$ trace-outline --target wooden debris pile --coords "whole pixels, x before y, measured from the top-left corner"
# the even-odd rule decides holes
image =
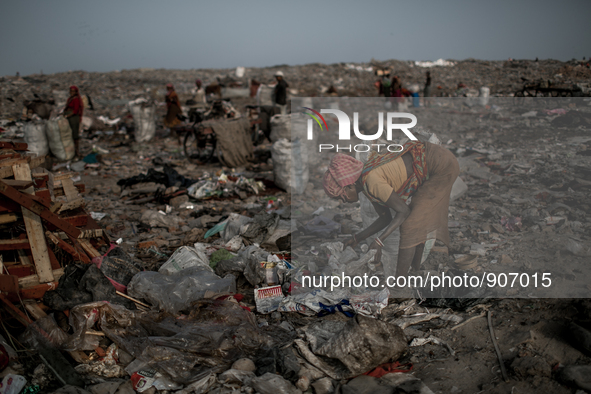
[[[67,263],[74,262],[90,263],[94,257],[100,256],[97,248],[110,243],[107,235],[84,209],[84,199],[81,195],[85,190],[85,185],[74,180],[75,174],[70,172],[55,174],[40,167],[44,162],[44,157],[32,157],[26,155],[27,144],[0,141],[0,299],[6,303],[29,299],[39,299],[49,290],[55,289]]]

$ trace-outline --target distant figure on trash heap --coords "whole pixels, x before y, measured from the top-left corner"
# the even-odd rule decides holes
[[[202,107],[206,105],[206,96],[204,88],[202,86],[202,80],[200,79],[196,79],[195,83],[196,87],[195,86],[193,97],[193,102],[194,100],[196,106],[198,106]]]
[[[164,123],[166,127],[171,128],[180,124],[182,122],[178,119],[177,115],[182,114],[182,111],[178,95],[177,95],[172,84],[166,84],[167,93],[165,99],[167,107],[167,112]]]
[[[389,73],[384,73],[381,80],[380,85],[380,93],[384,95],[383,96],[387,98],[391,97],[392,93],[391,89],[392,87],[392,82],[390,78],[389,77]]]
[[[284,75],[281,71],[277,71],[275,74],[277,81],[273,94],[274,98],[274,104],[280,108],[282,116],[286,114],[287,100],[287,89],[289,86],[284,79]]]
[[[79,144],[80,132],[80,128],[82,119],[83,111],[83,102],[81,97],[77,86],[72,85],[70,88],[70,95],[66,103],[64,110],[64,117],[68,120],[70,127],[72,131],[72,136],[74,141],[75,147],[75,157],[80,158]]]
[[[424,89],[423,93],[424,99],[424,106],[426,107],[430,105],[431,87],[431,76],[430,71],[426,71],[426,80]]]

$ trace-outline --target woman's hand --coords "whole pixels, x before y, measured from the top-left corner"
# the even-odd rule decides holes
[[[370,246],[369,250],[374,249],[376,250],[376,254],[374,257],[373,263],[376,264],[380,262],[381,261],[382,253],[382,247],[375,239]]]

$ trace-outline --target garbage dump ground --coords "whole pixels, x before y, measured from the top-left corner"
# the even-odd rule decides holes
[[[128,70],[103,74],[79,72],[1,79],[0,226],[0,315],[0,393],[460,393],[562,393],[591,392],[591,308],[589,283],[591,250],[591,112],[589,68],[576,62],[540,61],[495,62],[470,60],[439,65],[397,61],[237,70]],[[450,245],[435,243],[421,273],[482,275],[507,271],[550,275],[555,293],[540,293],[532,287],[503,287],[494,293],[442,294],[420,292],[400,296],[394,288],[329,290],[330,285],[310,290],[303,287],[302,275],[321,277],[341,271],[352,275],[381,270],[366,245],[344,250],[342,242],[366,227],[363,206],[327,199],[321,181],[331,156],[293,158],[304,140],[291,138],[298,114],[270,119],[270,141],[264,138],[262,115],[252,117],[246,105],[269,104],[249,93],[253,79],[268,85],[280,69],[290,84],[290,98],[309,97],[377,96],[375,71],[391,68],[402,78],[405,86],[423,83],[425,70],[431,70],[436,93],[427,107],[410,99],[402,104],[418,118],[417,134],[452,151],[459,161],[461,184],[453,190],[449,213]],[[241,126],[229,119],[211,126],[220,136],[231,128],[241,148],[219,137],[220,147],[210,162],[186,156],[185,130],[164,128],[164,84],[174,83],[184,104],[189,98],[193,80],[199,76],[207,84],[217,81],[231,101],[222,108],[246,119]],[[81,138],[81,157],[73,159],[72,142],[60,133],[66,125],[55,116],[48,120],[22,114],[25,99],[47,103],[55,113],[73,83],[94,102]],[[546,88],[568,85],[569,97],[554,97]],[[534,98],[514,94],[529,89],[525,80],[538,82]],[[369,131],[377,128],[377,118],[361,120]],[[490,90],[490,99],[480,94],[483,85]],[[258,133],[251,144],[251,125]],[[329,130],[337,122],[327,116]],[[188,116],[192,103],[182,107]]]

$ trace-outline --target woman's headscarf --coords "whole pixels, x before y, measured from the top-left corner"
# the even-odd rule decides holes
[[[329,168],[324,175],[323,182],[324,189],[327,195],[333,198],[337,198],[342,194],[345,187],[354,184],[359,179],[364,165],[362,162],[350,156],[343,154],[336,154],[331,161]]]

